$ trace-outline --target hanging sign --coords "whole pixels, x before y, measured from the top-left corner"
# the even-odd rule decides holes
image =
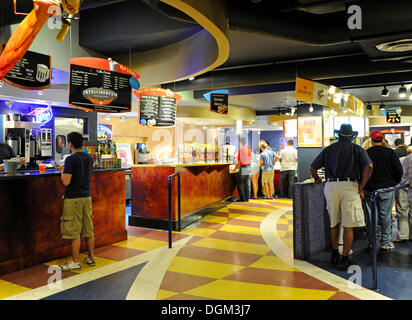
[[[210,105],[210,111],[222,114],[227,114],[228,112],[228,94],[214,93],[211,94]]]
[[[39,90],[49,88],[51,84],[51,56],[29,51],[27,51],[20,61],[16,63],[12,69],[6,75],[3,80],[7,83],[16,87],[28,90]],[[3,46],[0,44],[0,53],[2,52]]]
[[[139,123],[142,125],[152,127],[165,127],[174,126],[175,122],[177,105],[182,98],[179,94],[175,93],[168,89],[156,88],[147,88],[138,90],[134,92],[139,101]]]
[[[109,113],[131,112],[132,96],[132,88],[130,82],[132,78],[138,79],[140,76],[130,69],[110,59],[92,58],[75,58],[70,60],[70,75],[69,98],[69,104],[74,107],[91,111]]]
[[[401,117],[400,112],[399,112],[396,110],[387,110],[386,115],[386,119],[387,123],[401,123]]]

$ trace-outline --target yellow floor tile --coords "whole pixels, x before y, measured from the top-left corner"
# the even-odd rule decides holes
[[[228,205],[229,209],[236,209],[248,211],[252,211],[259,212],[268,213],[273,212],[275,208],[266,208],[250,206],[246,206],[230,204]],[[247,213],[246,211],[245,213]]]
[[[176,256],[170,266],[168,270],[170,271],[205,277],[218,279],[223,278],[232,274],[246,267],[243,266],[221,263],[208,261]]]
[[[285,214],[283,217],[289,220],[293,220],[293,215],[291,214]]]
[[[224,207],[216,211],[217,212],[229,213],[229,208],[228,207]]]
[[[179,233],[181,233],[189,235],[193,235],[203,237],[207,237],[216,232],[217,230],[212,229],[200,228],[186,228]]]
[[[291,199],[276,199],[275,198],[276,202],[289,204],[293,204],[293,200]]]
[[[237,233],[253,235],[260,235],[260,228],[244,226],[234,225],[225,224],[224,226],[220,228],[220,231],[223,231]]]
[[[72,272],[78,273],[82,273],[101,267],[111,264],[116,262],[117,261],[96,257],[95,258],[96,262],[96,266],[90,266],[83,262],[84,258],[88,255],[84,254],[80,254],[80,260],[82,268],[82,269],[78,271],[74,270]],[[72,259],[71,257],[67,257],[65,258],[59,259],[49,262],[45,263],[45,264],[50,266],[54,265],[58,266],[64,264]]]
[[[282,239],[283,242],[289,247],[293,247],[293,239]]]
[[[13,296],[19,294],[23,292],[30,291],[31,289],[26,287],[20,286],[16,284],[11,283],[0,279],[0,299],[2,299]]]
[[[125,241],[115,244],[115,245],[128,248],[140,250],[144,251],[148,251],[153,250],[168,244],[166,241],[155,240],[153,239],[143,238],[137,237],[136,239],[129,241]]]
[[[289,225],[288,227],[288,231],[293,231],[293,225]]]
[[[162,300],[178,294],[179,294],[178,292],[174,292],[166,290],[159,289],[157,297],[157,300]]]
[[[333,296],[337,291],[316,290],[275,286],[225,280],[217,280],[202,286],[183,292],[186,294],[209,298],[227,300],[326,300]]]
[[[282,230],[278,230],[277,232],[280,238],[284,238],[287,232],[288,231]]]
[[[279,220],[278,218],[277,224],[287,224],[288,226],[289,222],[287,219],[284,219],[280,218]]]
[[[223,250],[261,255],[264,255],[271,250],[265,245],[261,244],[257,244],[245,242],[227,240],[208,238],[204,238],[192,244],[192,246],[197,246],[201,247],[218,249]]]
[[[288,264],[278,257],[272,256],[264,256],[258,260],[249,266],[249,267],[266,269],[275,270],[290,271],[299,272],[301,271]]]
[[[228,218],[219,216],[215,216],[209,215],[201,219],[203,221],[214,223],[226,223],[228,220]]]
[[[229,214],[229,218],[234,219],[244,220],[251,221],[255,221],[259,222],[263,221],[265,217],[249,215],[245,214],[231,213]]]

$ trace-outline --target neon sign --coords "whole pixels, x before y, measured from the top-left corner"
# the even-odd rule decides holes
[[[102,124],[98,124],[97,128],[98,136],[99,137],[102,139],[112,138],[112,130],[108,127],[107,126]]]
[[[53,117],[53,115],[51,107],[46,107],[48,108],[37,108],[33,110],[30,114],[30,115],[34,115],[33,123],[34,122],[39,124],[42,126],[49,122]]]

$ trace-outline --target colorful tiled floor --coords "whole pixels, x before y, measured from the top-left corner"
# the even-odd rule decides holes
[[[128,240],[96,250],[97,267],[84,266],[80,272],[61,272],[62,286],[59,290],[50,290],[48,286],[53,271],[50,266],[66,262],[68,258],[50,262],[6,275],[0,276],[0,298],[19,299],[133,299],[145,298],[174,300],[187,299],[261,300],[298,299],[324,300],[329,299],[358,299],[339,289],[300,270],[276,255],[266,242],[262,234],[261,226],[266,217],[278,211],[282,213],[269,232],[280,237],[289,252],[293,247],[293,218],[291,200],[252,200],[248,203],[227,203],[227,206],[205,217],[200,221],[173,235],[174,249],[167,249],[167,232],[144,228],[128,227]]]

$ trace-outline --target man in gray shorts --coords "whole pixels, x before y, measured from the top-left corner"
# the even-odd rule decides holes
[[[67,136],[69,147],[73,154],[66,158],[64,167],[60,167],[62,183],[67,186],[64,198],[63,214],[61,218],[61,228],[62,238],[71,240],[72,254],[73,260],[59,267],[63,270],[69,271],[76,270],[81,270],[81,265],[79,259],[81,243],[81,237],[86,238],[86,242],[89,255],[83,260],[86,264],[94,266],[96,263],[94,256],[94,239],[92,209],[92,202],[90,189],[90,185],[93,167],[93,159],[91,155],[82,151],[82,135],[73,131]]]
[[[340,130],[335,130],[335,136],[338,135],[339,141],[329,146],[322,151],[312,163],[310,168],[312,176],[315,180],[315,183],[321,183],[322,179],[318,175],[317,170],[324,167],[326,182],[324,190],[330,221],[332,245],[333,249],[331,257],[331,262],[338,266],[339,270],[346,271],[352,263],[349,259],[349,255],[353,240],[353,227],[365,227],[365,219],[361,199],[364,199],[364,188],[372,173],[373,165],[366,151],[351,141],[357,137],[357,132],[353,132],[351,124],[342,124]],[[342,258],[339,254],[338,248],[340,223],[344,229],[344,244]]]

